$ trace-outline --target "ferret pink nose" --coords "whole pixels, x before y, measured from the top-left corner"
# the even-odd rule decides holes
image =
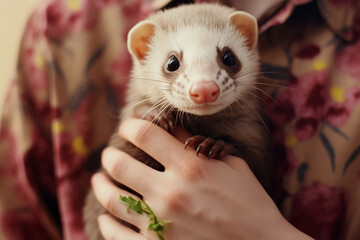
[[[192,85],[189,92],[190,96],[190,97],[194,102],[199,104],[204,103],[210,103],[215,102],[218,97],[220,93],[220,90],[217,84],[213,81],[200,81],[202,82],[197,82]]]

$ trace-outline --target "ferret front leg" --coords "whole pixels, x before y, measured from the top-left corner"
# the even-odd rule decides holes
[[[169,111],[162,111],[156,108],[153,108],[149,106],[142,106],[135,109],[135,117],[150,121],[151,122],[156,124],[161,127],[165,130],[171,133],[174,131],[175,127],[175,122],[172,116],[167,112]]]
[[[238,150],[232,145],[227,143],[220,139],[215,139],[207,137],[205,137],[201,135],[195,135],[195,136],[188,138],[186,142],[185,143],[185,148],[189,146],[194,148],[196,150],[196,154],[199,155],[200,153],[206,156],[210,159],[210,158],[220,160],[227,155],[238,155]]]

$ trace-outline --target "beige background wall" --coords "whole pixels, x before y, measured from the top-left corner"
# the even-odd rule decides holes
[[[16,64],[17,52],[23,30],[26,22],[30,14],[36,6],[41,0],[0,0],[0,113],[2,108],[4,96],[10,80],[14,74]]]

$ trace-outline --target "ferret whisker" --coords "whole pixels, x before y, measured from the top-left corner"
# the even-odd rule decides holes
[[[180,111],[180,120],[181,126],[184,126],[184,118],[185,112],[184,111]]]
[[[161,116],[162,115],[165,108],[160,108],[159,112],[155,115],[151,122],[154,124],[158,124],[159,122],[159,120]]]
[[[167,103],[167,104],[161,107],[159,112],[154,118],[152,122],[155,124],[158,124],[161,117],[162,116],[164,115],[164,112],[169,110],[170,103]]]
[[[260,74],[258,72],[250,71],[246,72],[242,72],[236,77],[240,78],[248,76],[255,76],[256,77]]]
[[[305,94],[309,96],[316,97],[317,97],[317,96],[308,91],[292,87],[291,87],[280,85],[268,83],[258,82],[257,84],[259,85],[275,87],[281,88],[294,91],[299,92],[303,94]]]
[[[145,102],[149,100],[147,99],[143,99],[145,100],[142,100],[130,105],[129,103],[129,107],[123,109],[121,113],[121,116],[123,116],[128,114],[130,110],[131,110],[137,106],[140,105]],[[121,118],[123,117],[119,117]]]
[[[242,92],[241,90],[241,93],[248,94],[258,99],[265,104],[266,104],[265,100],[257,95],[258,94],[251,93],[253,92],[243,90]],[[252,88],[256,88],[254,89],[259,90],[255,87]]]
[[[132,78],[133,79],[137,79],[146,81],[150,81],[160,83],[165,83],[170,86],[163,87],[165,86],[163,85],[158,85],[162,87],[162,90],[171,90],[171,86],[173,83],[174,82],[170,82],[166,80],[155,79],[147,78],[133,77],[127,76],[129,77],[118,77],[114,79],[128,79]],[[99,79],[102,77],[96,77],[93,76],[89,77],[89,79]]]
[[[161,109],[148,124],[142,133],[141,132],[140,138],[147,132],[149,131],[150,127],[152,127],[152,123],[153,124],[157,125],[158,121],[166,108],[166,106],[162,108],[159,109]],[[149,113],[163,104],[166,101],[162,100],[157,102],[143,115],[143,118],[145,118],[148,113],[149,115]]]
[[[134,79],[148,81],[156,82],[165,83],[169,83],[168,81],[159,79],[148,78],[142,77],[131,77]]]
[[[300,89],[292,87],[282,85],[273,83],[268,83],[259,81],[255,84],[257,85],[264,86],[268,86],[277,88],[281,88],[290,90],[298,92],[314,97],[316,97],[317,96],[307,91]],[[257,79],[259,80],[263,80],[274,81],[274,79],[258,76]],[[250,85],[251,86],[255,85],[253,84],[255,83],[251,83],[241,82],[242,85],[246,86]],[[284,82],[278,80],[279,82],[284,83]],[[244,77],[246,75],[243,75],[240,77]]]
[[[184,113],[184,117],[185,121],[189,123],[190,124],[192,124],[192,121],[198,116],[194,115],[193,118],[189,117],[190,114],[187,114],[185,111]]]
[[[279,74],[282,72],[272,71],[260,71],[257,73],[262,74]]]
[[[177,108],[175,110],[178,114],[178,119],[181,124],[182,124],[182,118],[181,120],[183,113],[183,111]]]
[[[110,116],[110,117],[118,120],[118,122],[121,118],[120,113],[116,114],[112,111],[110,110],[107,111],[108,116]]]
[[[173,84],[173,83],[166,80],[156,79],[148,78],[136,77],[132,77],[132,79],[134,79],[146,81],[158,82],[160,83]]]
[[[281,72],[277,72],[263,71],[258,72],[256,71],[250,71],[246,72],[242,71],[240,76],[245,75],[256,75],[260,76],[264,74],[278,74]],[[268,79],[272,79],[274,78],[270,78]],[[280,81],[282,80],[278,80],[276,81]]]
[[[123,115],[127,114],[129,110],[134,109],[136,106],[141,105],[145,103],[150,100],[155,99],[157,98],[153,97],[155,98],[151,98],[147,97],[144,95],[146,98],[130,105],[129,103],[129,107],[125,108],[122,113],[122,115]]]
[[[174,121],[175,125],[177,125],[178,117],[179,112],[174,110],[176,109],[172,106],[171,106],[170,110],[170,114],[172,111],[175,115],[175,117]]]
[[[241,100],[247,104],[252,111],[256,114],[258,118],[261,122],[267,131],[269,134],[270,132],[270,131],[265,122],[263,118],[260,114],[256,109],[246,98],[242,97],[240,97]]]
[[[259,73],[259,72],[251,70],[247,70],[249,71],[241,71],[239,74],[239,76],[248,75],[258,75]]]
[[[175,124],[177,124],[179,122],[181,125],[181,111],[176,111],[175,120]]]
[[[155,110],[156,109],[158,109],[161,104],[162,104],[163,100],[158,100],[160,101],[156,101],[151,107],[150,105],[149,109],[140,117],[144,119],[147,117],[148,113],[149,114]]]
[[[161,109],[161,107],[160,106],[164,104],[165,102],[166,104],[166,100],[162,99],[158,101],[153,104],[148,110],[149,111],[146,111],[142,117],[142,118],[146,118],[147,115],[152,112],[156,109]]]
[[[229,106],[230,116],[234,115],[233,114],[233,107],[231,103]]]
[[[274,98],[268,93],[260,88],[259,88],[255,86],[247,86],[257,90],[258,91],[259,91],[265,95],[272,101],[277,105],[280,106],[282,105]],[[257,98],[262,102],[265,104],[267,104],[267,103],[264,99],[253,93],[250,95],[252,95]],[[248,93],[250,94],[249,91]]]

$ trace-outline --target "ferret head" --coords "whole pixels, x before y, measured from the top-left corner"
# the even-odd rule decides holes
[[[130,87],[130,91],[137,92],[129,94],[140,94],[142,99],[148,98],[150,102],[196,115],[211,115],[219,112],[231,106],[238,104],[244,100],[244,94],[253,92],[258,70],[258,57],[256,48],[258,31],[256,19],[249,14],[219,5],[206,4],[183,6],[154,14],[131,29],[128,35],[128,48],[134,59],[133,80]]]

